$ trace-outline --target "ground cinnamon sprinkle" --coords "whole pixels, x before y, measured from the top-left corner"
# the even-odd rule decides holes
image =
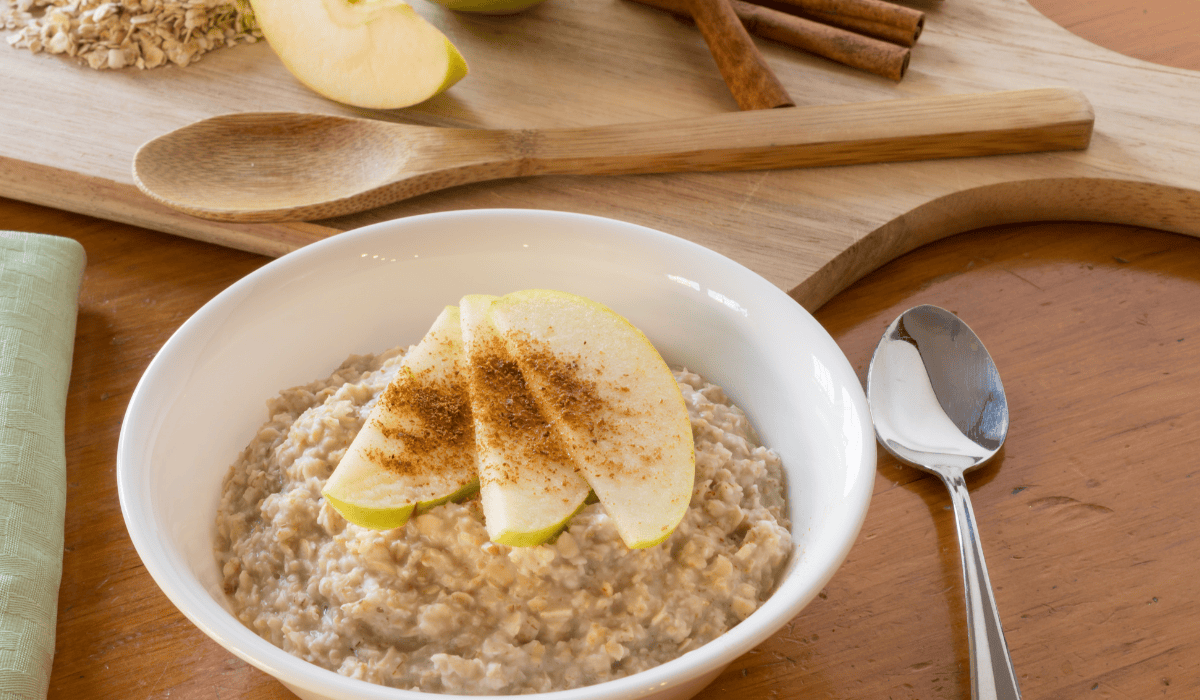
[[[662,447],[625,434],[621,426],[645,425],[650,412],[639,409],[620,397],[630,392],[630,387],[608,377],[609,373],[603,364],[594,363],[585,370],[581,358],[556,355],[545,342],[522,332],[513,331],[508,336],[522,357],[522,370],[533,384],[539,388],[548,404],[547,413],[568,430],[567,447],[578,459],[588,459],[592,472],[614,480],[620,474],[646,481],[652,478],[653,468],[663,460]],[[609,392],[609,400],[602,396],[599,384],[592,376],[606,377],[604,389]],[[630,455],[632,460],[617,458],[618,454]],[[591,446],[581,445],[580,440],[590,442]]]
[[[525,370],[538,378],[555,410],[557,417],[574,430],[585,432],[592,436],[593,442],[601,438],[607,423],[603,415],[614,410],[599,396],[596,383],[582,376],[578,359],[563,359],[553,354],[544,344],[526,336],[516,340],[521,353],[527,360]]]
[[[367,454],[368,458],[395,473],[413,476],[431,476],[444,470],[444,465],[437,455],[451,449],[463,450],[474,444],[474,428],[469,396],[464,382],[431,379],[431,370],[413,374],[409,368],[403,368],[409,374],[402,381],[392,381],[378,399],[386,411],[384,415],[412,415],[417,417],[418,428],[414,429],[391,422],[380,421],[378,425],[383,435],[391,440],[400,440],[404,446],[404,454]]]
[[[549,478],[548,474],[531,473],[531,466],[547,460],[564,464],[572,463],[549,422],[539,409],[528,389],[517,363],[512,359],[501,339],[493,337],[485,341],[477,357],[472,358],[471,368],[474,391],[475,408],[480,412],[479,417],[488,430],[488,442],[500,452],[510,455],[524,454],[527,459],[515,464],[505,462],[499,471],[489,476],[511,483]]]

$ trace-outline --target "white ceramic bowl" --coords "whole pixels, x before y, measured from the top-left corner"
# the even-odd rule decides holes
[[[624,679],[542,696],[557,699],[687,698],[699,691],[727,665],[788,623],[821,589],[845,558],[861,526],[873,487],[875,444],[863,391],[849,363],[825,330],[790,297],[751,271],[703,247],[654,230],[603,218],[548,211],[478,210],[415,216],[341,234],[278,259],[240,280],[203,307],[174,334],[151,363],[133,395],[121,431],[117,461],[119,495],[127,527],[146,568],[173,603],[203,631],[245,661],[274,676],[302,698],[429,700],[428,694],[390,689],[342,677],[284,653],[240,624],[228,610],[212,548],[222,477],[266,417],[265,402],[279,390],[325,377],[347,357],[418,341],[442,307],[469,293],[501,294],[523,288],[555,288],[588,296],[611,306],[643,330],[671,365],[684,365],[719,385],[745,410],[764,442],[780,454],[786,469],[795,548],[781,584],[762,608],[722,637],[669,663]]]

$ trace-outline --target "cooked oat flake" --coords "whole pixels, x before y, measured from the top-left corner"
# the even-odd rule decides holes
[[[239,43],[253,43],[262,38],[247,0],[123,0],[116,2],[105,0],[0,0],[0,27],[9,31],[6,41],[11,46],[32,51],[71,56],[93,69],[153,68],[169,64],[186,66],[210,50]]]

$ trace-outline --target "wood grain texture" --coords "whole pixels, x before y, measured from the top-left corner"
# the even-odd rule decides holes
[[[1198,21],[1198,9],[1192,0],[1139,0],[1132,2],[1105,0],[1099,2],[1073,3],[1054,0],[1031,0],[1032,5],[1077,36],[1124,55],[1161,65],[1193,69],[1200,65],[1200,45],[1195,41]]]
[[[162,697],[255,698],[291,696],[264,683],[264,677],[227,654],[180,615],[156,587],[133,548],[120,514],[115,477],[115,454],[122,416],[139,376],[168,337],[201,303],[271,258],[9,200],[0,200],[0,227],[73,237],[83,244],[88,257],[81,293],[66,422],[68,512],[65,524],[65,547],[50,698],[158,698]]]
[[[918,207],[873,240],[837,239],[848,251],[833,265],[804,257],[823,245],[815,231],[848,219],[865,228],[881,216],[870,197],[852,195],[808,216],[786,192],[747,197],[772,185],[770,176],[731,176],[746,207],[729,202],[726,176],[698,177],[686,187],[669,176],[629,177],[653,185],[651,194],[576,178],[498,186],[457,194],[422,206],[452,208],[457,197],[472,197],[471,206],[527,206],[567,202],[662,228],[683,227],[683,208],[698,209],[697,235],[779,281],[822,272],[808,299],[860,374],[886,323],[914,303],[935,303],[960,313],[981,336],[999,365],[1012,405],[1012,427],[1001,460],[967,478],[1009,642],[1026,700],[1102,700],[1200,697],[1200,593],[1195,575],[1200,539],[1194,504],[1200,499],[1196,430],[1200,401],[1200,314],[1200,240],[1128,226],[1076,223],[1008,224],[936,241],[947,230],[970,230],[1014,216],[1005,203],[1023,197],[1034,205],[1017,213],[1051,219],[1162,206],[1163,225],[1196,219],[1195,182],[1166,187],[1137,177],[1097,191],[1061,175],[1007,194],[995,184],[957,195],[955,206]],[[88,251],[67,410],[68,511],[51,700],[144,698],[282,700],[295,697],[275,681],[231,656],[184,619],[153,584],[127,537],[115,492],[114,461],[121,418],[137,381],[162,343],[203,303],[271,258],[17,201],[0,198],[0,227],[75,237]],[[850,557],[819,597],[781,632],[739,660],[699,697],[783,700],[794,698],[962,700],[967,697],[965,629],[953,523],[944,491],[935,479],[881,457],[871,509]],[[1117,28],[1095,40],[1136,53],[1157,51],[1158,36],[1191,40],[1176,55],[1200,57],[1200,16],[1184,13],[1166,34],[1141,20],[1166,0],[1036,0],[1049,16],[1096,14],[1075,21]],[[0,160],[0,178],[34,182],[24,192],[66,209],[94,199],[96,208],[134,218],[151,216],[127,205],[131,185]],[[710,85],[710,74],[680,67],[704,56],[704,47],[662,43],[639,27],[650,63],[672,72],[664,87],[683,111],[705,112],[688,80]],[[558,112],[565,120],[605,120],[577,83],[530,87],[532,104],[581,104],[585,113]],[[90,117],[117,112],[98,88],[96,112],[65,110],[64,120],[107,133],[139,130],[127,122],[90,124]],[[270,256],[329,229],[272,228]],[[246,74],[242,107],[257,110],[280,87]],[[109,75],[100,82],[125,81],[149,97],[170,82]],[[81,161],[104,162],[74,131],[63,138]],[[569,25],[563,37],[613,48],[609,39]],[[518,106],[485,118],[519,127]],[[203,114],[204,105],[171,106],[180,121]],[[854,284],[854,272],[899,255],[896,260]],[[991,10],[977,4],[949,3],[983,21]],[[458,103],[446,109],[465,121],[486,120]],[[1124,60],[1110,58],[1095,69],[1115,65],[1114,80],[1124,75]],[[822,306],[815,300],[834,287],[850,287]],[[582,59],[563,68],[580,78],[589,70]],[[718,78],[706,99],[729,100]],[[239,227],[213,224],[215,241]],[[490,20],[471,25],[482,31],[501,31]],[[1185,158],[1191,137],[1176,127]],[[1138,144],[1124,141],[1120,148],[1135,158]],[[1116,26],[1095,19],[1123,15]],[[174,220],[159,210],[154,225]],[[817,184],[797,187],[805,199]],[[9,100],[28,107],[18,90]]]
[[[1200,316],[1200,242],[1190,237],[1112,225],[1024,224],[956,236],[905,255],[847,289],[816,313],[862,375],[881,331],[896,314],[915,303],[935,303],[957,312],[977,330],[998,363],[1012,406],[1012,429],[999,460],[968,478],[998,602],[1025,698],[1196,697],[1200,690],[1200,598],[1192,571],[1200,551],[1200,522],[1190,515],[1200,492],[1195,425],[1200,418]],[[138,379],[161,344],[192,312],[230,283],[268,261],[265,257],[11,201],[0,201],[3,225],[76,237],[89,253],[68,406],[68,515],[56,654],[50,698],[291,698],[281,685],[226,653],[178,614],[143,569],[122,525],[112,468],[121,416]],[[944,700],[967,698],[965,626],[953,520],[940,482],[881,455],[871,509],[848,559],[819,597],[782,631],[736,662],[700,698],[890,698]]]
[[[1200,471],[1193,456],[1200,439],[1192,428],[1200,417],[1200,355],[1192,305],[1200,302],[1200,242],[1181,236],[1115,226],[1045,223],[978,231],[928,246],[888,264],[841,293],[815,314],[838,341],[863,379],[877,338],[896,315],[915,304],[930,303],[952,310],[971,325],[997,362],[1011,406],[1009,437],[999,459],[967,477],[1000,613],[1025,698],[1196,697],[1200,690],[1200,590],[1188,571],[1200,553],[1200,521],[1190,517],[1191,504],[1200,494]],[[962,591],[954,523],[945,489],[940,482],[881,453],[872,506],[850,557],[819,599],[778,635],[725,674],[701,698],[732,696],[867,698],[968,698],[969,689]]]
[[[799,106],[1067,85],[1081,90],[1095,106],[1096,135],[1087,151],[898,164],[856,165],[808,171],[534,178],[459,187],[360,214],[320,222],[330,232],[402,216],[453,209],[535,206],[615,217],[683,236],[737,259],[814,309],[848,283],[905,250],[975,226],[1052,217],[1127,223],[1198,234],[1200,73],[1130,59],[1072,35],[1020,0],[981,0],[977,2],[915,3],[927,18],[905,79],[898,84],[766,41],[761,52]],[[589,126],[721,113],[737,110],[695,27],[628,0],[555,0],[510,17],[464,16],[413,0],[463,51],[474,72],[448,93],[408,110],[371,114],[380,119],[425,125],[513,129]],[[314,97],[290,77],[264,44],[214,52],[189,69],[97,74],[55,57],[10,50],[0,52],[6,99],[0,110],[0,158],[68,174],[54,190],[29,190],[5,169],[0,171],[0,194],[153,227],[160,226],[159,214],[133,186],[129,166],[137,144],[205,116],[266,108],[346,114],[355,112]],[[257,237],[239,229],[228,244],[274,255],[297,242],[265,227]],[[110,183],[112,195],[94,200],[77,195],[83,177]],[[212,241],[221,232],[208,225],[198,235]]]
[[[343,216],[450,187],[523,176],[659,173],[807,168],[853,163],[878,163],[1087,148],[1095,121],[1091,105],[1078,90],[1051,88],[775,110],[768,108],[770,90],[750,89],[757,110],[662,121],[563,129],[485,130],[398,125],[374,120],[296,113],[239,113],[203,120],[148,142],[137,151],[134,161],[136,185],[155,201],[190,214],[219,221],[252,222]]]
[[[327,227],[303,222],[291,222],[264,224],[213,223],[184,214],[147,199],[138,212],[114,212],[110,220],[128,223],[140,223],[159,231],[244,250],[250,250],[276,257],[327,237],[331,233]],[[41,167],[24,162],[0,158],[0,172],[13,180],[7,194],[18,200],[34,202],[64,210],[74,210],[79,201],[95,203],[101,207],[126,195],[124,186],[99,177],[81,176],[57,168]]]

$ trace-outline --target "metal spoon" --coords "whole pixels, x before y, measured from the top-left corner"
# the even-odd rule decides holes
[[[988,352],[970,328],[949,311],[924,304],[904,312],[887,328],[874,353],[867,376],[868,398],[878,440],[886,450],[905,463],[937,474],[950,490],[955,514],[964,576],[971,673],[971,696],[976,700],[1020,700],[1020,693],[988,576],[963,473],[987,461],[1002,447],[1008,428],[1008,409],[999,374]]]
[[[505,130],[423,127],[368,119],[292,113],[229,114],[195,122],[145,143],[134,156],[133,181],[150,198],[183,212],[210,219],[253,222],[336,217],[444,188],[495,179],[539,175],[618,174],[748,170],[903,161],[1087,148],[1094,120],[1093,108],[1081,92],[1064,88],[1043,89],[913,98],[878,102],[725,113],[665,121],[577,128]]]

